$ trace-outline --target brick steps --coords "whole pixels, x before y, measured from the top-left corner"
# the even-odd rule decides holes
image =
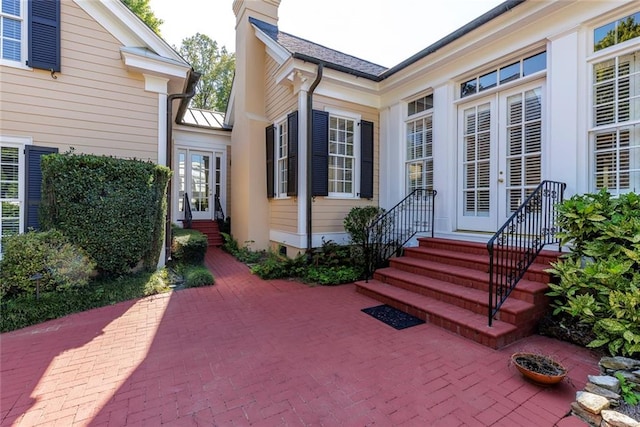
[[[494,348],[500,348],[534,332],[537,322],[548,306],[548,298],[544,295],[548,288],[549,275],[544,271],[559,254],[552,251],[543,251],[505,302],[494,319],[492,327],[488,327],[488,299],[489,277],[488,270],[489,260],[486,245],[479,243],[429,238],[420,239],[418,248],[406,248],[402,257],[390,259],[390,267],[377,270],[369,282],[356,282],[357,291],[470,339]]]
[[[224,244],[223,239],[220,233],[219,227],[217,222],[213,220],[192,220],[191,224],[191,228],[201,232],[207,236],[208,244],[210,246],[220,247]]]

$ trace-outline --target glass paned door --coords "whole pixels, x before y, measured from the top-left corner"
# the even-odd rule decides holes
[[[543,116],[543,84],[535,83],[499,93],[474,103],[461,106],[459,110],[459,168],[458,229],[485,232],[495,232],[526,199],[540,183],[542,178]]]
[[[496,144],[495,127],[495,99],[484,99],[483,101],[469,105],[460,108],[459,119],[459,169],[458,230],[490,231],[495,228],[497,212],[494,207],[497,200],[496,196],[495,159]]]
[[[175,169],[177,173],[174,184],[177,188],[177,200],[174,206],[177,206],[178,212],[177,219],[184,219],[184,193],[188,194],[193,219],[215,219],[215,204],[214,195],[218,195],[224,208],[224,185],[226,172],[223,152],[210,152],[187,149],[178,149],[177,152]]]

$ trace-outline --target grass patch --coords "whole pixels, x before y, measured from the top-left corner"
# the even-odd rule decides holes
[[[146,272],[114,279],[107,279],[95,280],[82,287],[74,287],[52,292],[42,293],[38,300],[32,295],[24,294],[11,298],[4,298],[1,303],[0,332],[6,332],[22,328],[49,320],[59,318],[66,315],[108,305],[112,305],[120,302],[161,293],[168,292],[170,283],[167,270],[163,269],[152,273]]]

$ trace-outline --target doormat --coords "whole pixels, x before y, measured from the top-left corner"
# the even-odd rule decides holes
[[[363,309],[361,311],[377,319],[398,330],[399,330],[426,323],[425,321],[388,305],[382,305]]]

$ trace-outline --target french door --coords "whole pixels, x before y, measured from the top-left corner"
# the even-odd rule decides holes
[[[538,82],[494,94],[458,107],[458,202],[457,229],[494,233],[500,226],[526,199],[542,180],[543,114],[542,104],[544,89],[544,83]]]
[[[177,155],[178,210],[181,214],[180,219],[184,213],[184,194],[187,192],[193,219],[214,219],[215,207],[215,195],[221,196],[223,174],[222,169],[222,153],[201,151],[186,149],[179,149]]]

